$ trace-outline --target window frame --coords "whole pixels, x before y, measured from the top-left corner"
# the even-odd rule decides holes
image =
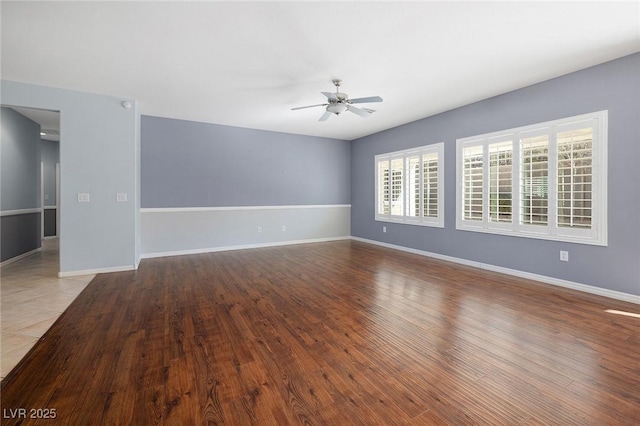
[[[607,246],[607,166],[608,110],[596,112],[479,135],[457,139],[456,144],[456,229],[469,231],[603,246]],[[592,127],[591,152],[591,228],[576,229],[569,227],[558,226],[558,135],[564,132]],[[523,140],[545,135],[548,137],[547,158],[547,189],[546,224],[523,223],[522,216],[521,181],[521,159]],[[505,141],[510,139],[512,144],[511,222],[498,222],[492,223],[489,219],[490,196],[489,191],[490,182],[489,175],[490,166],[488,149],[491,144]],[[464,217],[465,202],[464,161],[465,148],[482,147],[483,163],[482,220],[469,220]]]
[[[376,221],[444,228],[444,142],[376,155],[374,159],[375,180],[374,187],[375,200],[374,207]],[[388,198],[392,198],[392,173],[391,164],[393,160],[402,159],[403,172],[402,179],[402,214],[392,214],[391,199],[387,215],[379,212],[380,200],[380,163],[387,162],[389,173],[388,189],[390,193]],[[424,216],[424,166],[425,156],[437,153],[437,183],[436,187],[437,193],[437,217]],[[411,186],[407,171],[407,159],[418,156],[420,169],[418,194],[420,194],[419,208],[420,214],[416,216],[409,215],[409,208],[416,205],[409,202],[411,195],[409,191]]]

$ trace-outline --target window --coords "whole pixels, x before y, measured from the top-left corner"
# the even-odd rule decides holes
[[[376,220],[439,227],[444,227],[443,202],[443,156],[444,144],[440,143],[412,149],[375,156],[376,186]]]
[[[599,245],[607,245],[606,213],[607,209],[606,189],[607,143],[607,111],[594,113],[457,140],[457,229]]]

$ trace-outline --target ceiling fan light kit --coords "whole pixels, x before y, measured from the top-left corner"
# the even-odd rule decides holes
[[[336,102],[329,104],[326,108],[327,111],[334,113],[337,115],[347,110],[348,110],[348,106],[342,103],[334,103]]]
[[[326,121],[332,114],[339,115],[345,111],[349,111],[364,118],[376,111],[368,108],[359,108],[353,105],[355,103],[360,103],[383,102],[382,98],[378,96],[374,96],[351,99],[349,99],[347,94],[339,91],[341,80],[339,79],[334,79],[332,81],[336,88],[336,93],[326,92],[320,92],[327,97],[327,103],[298,107],[292,108],[292,110],[302,109],[320,106],[325,106],[327,111],[320,117],[319,121]]]

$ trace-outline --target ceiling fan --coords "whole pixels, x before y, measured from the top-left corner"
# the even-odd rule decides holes
[[[296,110],[320,106],[326,106],[326,110],[319,120],[320,121],[325,121],[333,114],[338,115],[346,111],[349,111],[362,117],[367,117],[376,110],[367,108],[358,108],[352,104],[379,102],[384,100],[378,96],[363,97],[359,98],[349,99],[347,94],[338,91],[342,80],[338,79],[331,80],[336,87],[336,93],[324,92],[320,92],[327,97],[327,103],[291,108],[292,110]]]

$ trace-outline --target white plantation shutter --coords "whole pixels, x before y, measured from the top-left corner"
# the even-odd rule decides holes
[[[404,216],[403,178],[404,170],[403,158],[398,158],[391,160],[391,216]]]
[[[499,132],[457,140],[457,178],[456,225],[458,229],[599,245],[607,245],[606,200],[607,112],[603,111]]]
[[[442,166],[440,162],[443,157],[444,144],[440,143],[386,154],[377,155],[375,159],[376,169],[376,220],[440,227],[444,227],[443,200],[443,187]]]
[[[549,137],[546,133],[546,135],[526,137],[521,139],[520,148],[520,168],[521,172],[520,185],[520,219],[521,223],[529,225],[548,225],[548,179],[549,167],[548,163]]]
[[[558,178],[557,185],[557,227],[591,228],[592,212],[592,135],[594,130],[590,127],[569,131],[559,132],[557,136],[557,172]]]
[[[428,153],[424,153],[422,157],[422,162],[423,200],[423,210],[422,217],[437,218],[439,213],[438,205],[439,195],[438,189],[439,187],[438,179],[439,171],[439,156],[438,152],[432,152]]]
[[[406,156],[407,184],[407,192],[406,196],[407,202],[407,210],[406,215],[412,217],[419,217],[421,208],[420,175],[420,156],[418,155]]]
[[[484,185],[483,172],[484,161],[483,146],[472,146],[464,149],[463,155],[464,183],[464,219],[474,221],[483,221],[483,187]]]
[[[489,222],[512,222],[512,208],[513,152],[513,142],[510,140],[502,142],[492,143],[488,145],[489,162]]]
[[[390,212],[390,199],[389,166],[389,160],[382,160],[377,163],[377,210],[377,214],[382,215],[388,215]]]

